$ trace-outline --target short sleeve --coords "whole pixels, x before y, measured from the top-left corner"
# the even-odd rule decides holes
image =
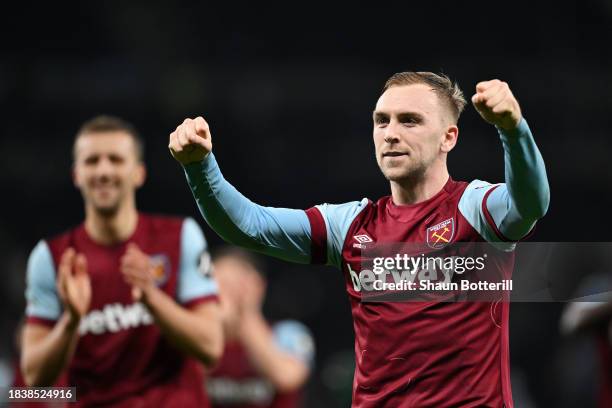
[[[291,320],[285,320],[274,324],[272,329],[275,342],[278,348],[310,366],[314,363],[315,351],[313,338],[309,330],[306,326],[299,322]]]
[[[355,201],[342,204],[324,204],[318,205],[306,211],[310,222],[312,239],[311,251],[312,257],[312,263],[322,263],[335,266],[341,269],[342,255],[342,250],[347,233],[352,223],[357,216],[368,205],[369,200],[365,198],[360,201]]]
[[[29,257],[27,265],[26,284],[26,316],[28,322],[33,322],[51,324],[59,319],[62,310],[56,287],[56,270],[51,252],[46,242],[41,239],[32,251]]]
[[[215,299],[218,291],[216,283],[212,277],[211,270],[211,263],[206,241],[200,228],[196,222],[190,218],[186,218],[183,223],[181,234],[179,270],[177,296],[179,303],[189,307],[199,303],[203,301]]]

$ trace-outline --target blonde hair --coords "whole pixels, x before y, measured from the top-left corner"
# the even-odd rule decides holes
[[[436,93],[440,100],[444,102],[449,108],[456,123],[465,107],[467,101],[457,83],[452,81],[449,77],[443,74],[438,74],[430,72],[409,72],[401,72],[393,74],[386,82],[381,93],[381,94],[390,88],[396,86],[400,86],[416,84],[422,84],[430,86],[432,91]]]

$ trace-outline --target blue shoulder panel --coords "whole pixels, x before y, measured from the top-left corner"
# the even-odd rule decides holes
[[[186,218],[183,223],[181,234],[181,251],[180,255],[177,297],[179,302],[183,304],[195,299],[217,294],[217,285],[210,272],[210,257],[207,250],[207,244],[203,234],[197,223],[192,218]]]
[[[341,268],[343,246],[349,229],[352,223],[360,212],[365,209],[369,202],[367,198],[364,198],[360,201],[354,201],[342,204],[323,204],[316,206],[322,215],[326,225],[327,235],[327,264]]]
[[[61,303],[56,288],[56,274],[55,267],[52,255],[46,242],[41,239],[32,251],[29,257],[27,265],[26,286],[26,299],[27,303],[26,312],[26,317],[35,317],[50,320],[58,320],[62,311]]]
[[[314,342],[311,334],[308,328],[300,322],[293,320],[285,320],[274,324],[272,329],[276,345],[285,352],[295,357],[309,366],[313,365],[315,351]]]

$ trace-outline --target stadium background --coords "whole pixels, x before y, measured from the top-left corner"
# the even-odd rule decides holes
[[[138,196],[139,207],[146,211],[192,215],[203,225],[180,169],[167,152],[167,135],[186,117],[202,114],[210,123],[216,155],[226,178],[247,196],[259,204],[304,208],[323,202],[341,202],[388,194],[388,185],[376,166],[371,138],[371,112],[385,78],[400,70],[443,71],[459,82],[469,99],[478,80],[498,78],[508,81],[519,100],[546,161],[552,192],[551,208],[532,239],[538,241],[610,241],[612,90],[612,2],[589,0],[579,2],[544,2],[462,5],[457,9],[386,3],[364,7],[331,5],[319,9],[304,2],[272,6],[258,4],[244,8],[234,3],[209,5],[203,2],[113,2],[84,3],[60,10],[57,4],[22,5],[20,10],[3,13],[0,70],[2,220],[0,230],[0,253],[3,279],[0,288],[0,381],[7,381],[13,351],[13,332],[23,310],[24,269],[28,253],[40,237],[57,233],[82,220],[82,202],[70,179],[72,137],[82,121],[98,113],[112,113],[133,121],[145,138],[148,181]],[[272,319],[291,317],[304,321],[316,336],[317,356],[314,374],[308,386],[308,406],[331,407],[348,405],[352,375],[352,326],[341,274],[333,269],[291,265],[266,259],[270,280],[266,314]],[[562,304],[513,304],[511,311],[511,352],[514,395],[517,407],[560,407],[593,406],[596,383],[596,352],[591,338],[562,339],[557,331]],[[481,120],[470,105],[460,121],[460,142],[448,161],[454,179],[503,180],[503,155],[495,130]],[[221,241],[206,225],[205,234],[213,248]],[[587,271],[579,269],[571,280],[576,284]]]

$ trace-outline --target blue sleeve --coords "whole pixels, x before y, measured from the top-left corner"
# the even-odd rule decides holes
[[[301,323],[291,320],[277,322],[272,328],[274,340],[278,348],[310,366],[311,368],[314,362],[315,350],[313,338],[307,327]]]
[[[504,150],[505,174],[505,183],[493,184],[478,180],[473,181],[466,189],[459,203],[459,209],[469,222],[487,241],[499,243],[506,242],[500,246],[507,250],[514,250],[514,242],[523,238],[535,225],[538,219],[544,216],[548,208],[550,197],[550,192],[544,162],[527,124],[524,118],[517,128],[512,132],[507,133],[500,130],[500,136]]]
[[[322,204],[315,207],[319,210],[325,223],[325,227],[326,235],[325,239],[320,241],[326,243],[327,264],[341,268],[342,252],[347,233],[353,221],[357,216],[368,205],[369,199],[365,198],[360,201],[355,201],[342,204]]]
[[[26,284],[26,316],[39,318],[54,321],[59,319],[62,309],[56,287],[56,275],[54,262],[50,251],[45,241],[41,239],[32,251],[29,257],[27,265]]]
[[[200,228],[196,222],[190,218],[186,218],[183,223],[181,234],[181,250],[180,257],[177,296],[179,303],[185,304],[197,299],[217,294],[218,291],[216,282],[214,281],[210,272],[211,264],[206,241]]]
[[[233,244],[289,261],[301,263],[310,263],[310,225],[304,210],[268,207],[257,205],[245,197],[223,178],[214,156],[211,152],[203,161],[189,164],[184,167],[185,172],[188,182],[201,213],[208,224],[225,240]]]

